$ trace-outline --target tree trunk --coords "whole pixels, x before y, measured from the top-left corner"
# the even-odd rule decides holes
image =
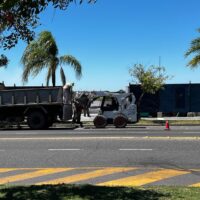
[[[53,70],[52,73],[52,84],[54,88],[56,84],[56,77],[55,70]]]

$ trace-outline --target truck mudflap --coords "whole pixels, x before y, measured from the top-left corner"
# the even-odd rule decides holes
[[[72,119],[72,111],[73,113],[72,109],[72,105],[70,104],[64,104],[63,107],[63,119],[61,120],[66,121],[67,121],[71,119]]]

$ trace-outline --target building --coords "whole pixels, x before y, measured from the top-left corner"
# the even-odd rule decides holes
[[[187,115],[188,112],[196,112],[194,113],[200,112],[200,84],[189,83],[187,84],[166,84],[162,87],[164,88],[160,90],[155,94],[145,94],[141,102],[141,114],[143,115],[147,115],[156,116],[157,112],[161,112],[165,115],[170,116],[176,115],[183,116]],[[138,100],[142,92],[140,86],[140,85],[133,84],[129,84],[129,92],[133,92],[136,97],[136,101]]]

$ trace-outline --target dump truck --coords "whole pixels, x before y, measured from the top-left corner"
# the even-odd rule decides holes
[[[70,120],[72,117],[72,87],[69,85],[62,87],[18,87],[20,88],[2,87],[0,89],[0,123],[6,122],[7,123],[14,123],[19,124],[22,122],[26,122],[31,129],[46,129],[51,126],[58,119],[64,121]]]

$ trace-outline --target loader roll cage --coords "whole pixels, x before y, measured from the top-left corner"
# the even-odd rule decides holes
[[[103,96],[102,102],[101,104],[101,108],[102,112],[107,111],[111,111],[120,109],[119,108],[119,103],[118,103],[116,98],[111,96]]]

